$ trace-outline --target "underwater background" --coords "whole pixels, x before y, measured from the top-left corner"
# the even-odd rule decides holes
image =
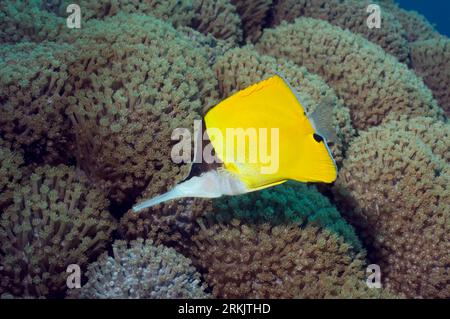
[[[0,291],[1,298],[450,298],[450,123],[450,46],[448,23],[430,20],[389,0],[372,1],[342,0],[85,0],[1,0],[0,5]],[[330,147],[339,169],[338,178],[332,185],[290,182],[250,194],[211,200],[186,199],[167,202],[137,214],[130,211],[133,203],[165,192],[186,177],[190,169],[188,164],[176,164],[170,159],[172,130],[179,127],[191,127],[206,111],[231,94],[276,73],[281,73],[300,94],[308,112],[312,112],[322,101],[334,101],[333,121],[339,139]],[[366,7],[373,2],[381,5],[381,28],[368,28]],[[81,28],[69,28],[66,22],[68,4],[78,4],[81,11]],[[368,287],[366,268],[375,263],[381,271],[381,288]],[[67,280],[75,264],[80,267],[82,288],[68,289]],[[428,1],[427,8],[438,10],[441,1]]]
[[[430,2],[425,1],[421,0],[398,0],[397,3],[404,9],[409,10],[413,10],[419,12],[433,25],[438,32],[446,36],[450,36],[450,23],[448,23],[448,14],[450,11],[450,2],[443,0],[437,0]]]

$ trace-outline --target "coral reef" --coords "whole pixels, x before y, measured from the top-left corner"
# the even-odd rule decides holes
[[[230,197],[224,197],[213,201],[215,219],[222,222],[228,222],[234,218],[253,224],[265,223],[269,223],[273,225],[286,224],[295,224],[302,225],[311,224],[319,226],[341,237],[355,249],[360,250],[361,244],[355,233],[353,228],[342,218],[340,214],[324,195],[318,192],[315,186],[309,186],[303,183],[287,182],[287,183],[263,190],[258,193],[251,193],[243,195]]]
[[[311,72],[321,75],[328,85],[335,89],[336,93],[350,109],[353,125],[358,129],[366,129],[373,126],[379,125],[388,114],[401,115],[407,114],[411,117],[419,115],[433,116],[440,119],[443,113],[432,96],[430,91],[418,77],[403,64],[399,63],[395,58],[387,54],[378,46],[361,37],[321,20],[306,18],[301,18],[290,24],[283,24],[274,29],[266,29],[257,46],[258,50],[265,54],[288,58],[297,64],[305,66]]]
[[[392,0],[376,0],[382,11],[382,29],[366,27],[368,0],[82,0],[4,0],[0,2],[0,220],[0,298],[439,298],[450,299],[449,271],[450,267],[450,124],[446,116],[450,115],[450,40],[437,32],[433,25],[418,13],[402,9]],[[243,195],[212,199],[190,198],[169,201],[136,214],[131,210],[133,203],[164,193],[187,177],[197,175],[213,166],[174,162],[170,156],[177,141],[172,139],[174,128],[186,128],[192,132],[193,123],[221,100],[273,74],[280,74],[294,87],[308,115],[325,105],[337,136],[329,145],[338,168],[338,178],[332,185],[313,185],[290,182]],[[83,287],[68,291],[66,269],[71,263],[81,266]],[[366,283],[366,265],[379,264],[383,289],[370,289]],[[81,29],[67,27],[67,4],[81,5]]]
[[[221,39],[216,38],[210,34],[206,35],[196,30],[189,27],[178,27],[176,30],[182,32],[183,36],[187,38],[191,41],[191,45],[207,53],[209,67],[215,64],[216,59],[235,46],[232,42]],[[205,107],[211,107],[206,105]]]
[[[205,34],[211,34],[220,39],[228,40],[234,43],[240,42],[242,40],[241,19],[236,11],[236,7],[228,0],[218,0],[214,1],[204,0],[195,0],[195,16],[189,26]]]
[[[295,225],[285,225],[271,226],[267,224],[256,225],[243,223],[236,219],[227,224],[206,224],[206,221],[200,220],[201,229],[193,238],[195,243],[192,247],[194,263],[206,268],[205,279],[212,288],[212,292],[215,297],[224,298],[324,298],[339,297],[344,294],[354,297],[369,295],[367,286],[362,289],[362,283],[352,287],[356,291],[349,291],[348,281],[357,282],[362,281],[364,277],[363,267],[364,263],[363,255],[354,253],[351,248],[340,239],[329,232],[311,225],[301,228]],[[382,293],[378,291],[373,294]]]
[[[4,142],[0,140],[0,212],[12,202],[13,196],[13,191],[17,184],[21,179],[23,174],[22,169],[24,162],[23,158],[21,154],[16,152],[12,152],[8,147],[4,146]]]
[[[427,117],[418,117],[410,119],[404,117],[396,121],[390,121],[383,126],[393,131],[398,131],[413,134],[417,137],[430,148],[434,156],[445,162],[450,162],[450,126],[448,121],[437,121],[433,118]]]
[[[0,43],[15,42],[23,40],[36,41],[51,40],[55,40],[62,31],[65,26],[65,20],[46,10],[42,10],[41,4],[42,0],[5,0],[0,3]]]
[[[53,295],[63,292],[66,287],[66,269],[69,264],[76,264],[83,268],[104,249],[111,236],[116,224],[107,210],[108,202],[103,193],[92,187],[86,177],[72,168],[64,165],[53,167],[47,165],[36,168],[29,178],[22,180],[15,189],[14,196],[14,203],[5,209],[1,217],[0,228],[0,294],[7,293],[17,296],[33,296],[37,297]]]
[[[265,19],[266,19],[273,1],[274,0],[230,0],[235,5],[240,17],[242,21],[242,27],[243,31],[244,39],[251,42],[255,42],[259,38],[262,33],[263,24]]]
[[[102,0],[96,1],[66,0],[48,4],[45,0],[28,0],[24,1],[12,0],[6,0],[0,6],[1,27],[0,36],[0,42],[15,42],[23,40],[35,41],[52,40],[58,40],[60,36],[65,34],[66,18],[69,14],[65,11],[69,4],[76,4],[80,6],[82,17],[82,24],[95,19],[104,19],[121,14],[142,14],[164,20],[176,27],[192,27],[206,34],[211,34],[218,38],[228,40],[234,43],[242,40],[241,20],[235,6],[228,0],[213,1],[197,0]]]
[[[87,21],[93,19],[102,19],[114,16],[120,13],[130,14],[137,13],[151,15],[171,23],[176,27],[181,26],[185,26],[190,24],[195,15],[193,0],[132,0],[98,0],[94,1],[74,0],[62,0],[55,13],[61,16],[67,16],[65,10],[69,4],[78,4],[82,9],[83,21]]]
[[[170,26],[149,16],[119,14],[101,21],[95,20],[88,21],[80,34],[71,34],[69,39],[81,51],[76,64],[71,65],[71,72],[75,77],[74,86],[76,90],[70,100],[68,111],[74,127],[77,145],[76,154],[79,165],[105,189],[116,202],[132,202],[147,185],[158,193],[185,177],[188,171],[188,165],[174,163],[170,157],[171,148],[176,141],[171,141],[172,129],[179,127],[191,128],[194,119],[200,119],[203,108],[214,103],[216,82],[214,75],[208,64],[208,52],[197,46],[191,45],[189,40]]]
[[[250,85],[276,73],[282,74],[297,91],[301,97],[303,105],[309,113],[313,112],[322,102],[332,103],[334,108],[333,121],[337,134],[338,140],[333,142],[331,146],[331,150],[338,164],[341,162],[347,145],[354,135],[355,131],[352,126],[348,108],[343,105],[342,101],[337,98],[334,92],[321,78],[314,74],[308,72],[305,67],[300,67],[291,62],[281,59],[276,60],[275,58],[258,54],[250,45],[244,47],[230,50],[217,59],[217,61],[213,67],[217,75],[220,97],[225,98],[242,89]]]
[[[105,253],[100,256],[98,260],[90,265],[87,273],[88,281],[81,289],[70,290],[69,298],[118,298],[122,299],[151,298],[208,298],[208,294],[204,292],[206,286],[200,282],[200,275],[191,264],[190,260],[172,249],[160,245],[156,247],[151,240],[138,239],[129,243],[119,240],[113,243],[113,257],[109,256]]]
[[[96,19],[101,19],[114,16],[120,13],[133,14],[141,14],[150,15],[168,22],[177,27],[191,27],[205,34],[211,34],[217,38],[231,41],[233,43],[241,41],[242,36],[241,21],[234,5],[227,0],[214,1],[196,0],[171,0],[167,1],[155,0],[122,1],[112,0],[103,0],[99,1],[78,1],[78,4],[82,7],[85,20]],[[63,10],[70,3],[75,3],[71,0],[65,0],[60,7],[59,15],[66,16]]]
[[[419,75],[423,77],[425,83],[432,91],[434,96],[446,113],[447,116],[450,116],[450,45],[450,39],[445,37],[434,37],[436,38],[422,41],[417,41],[411,44],[411,53],[412,67]]]
[[[64,162],[68,160],[73,143],[70,132],[70,122],[65,115],[65,110],[69,103],[68,98],[72,91],[67,64],[73,57],[74,48],[67,44],[57,44],[49,42],[36,43],[21,42],[16,44],[3,44],[0,48],[0,67],[2,71],[0,77],[0,134],[15,150],[24,150],[26,157],[30,157],[33,161],[58,162]]]
[[[274,8],[272,26],[277,26],[283,21],[293,22],[298,17],[307,17],[325,20],[332,24],[351,31],[352,33],[359,34],[371,41],[381,46],[386,52],[391,54],[398,58],[400,62],[408,62],[409,49],[405,31],[397,18],[388,12],[383,11],[382,16],[383,27],[378,29],[376,28],[369,29],[366,24],[367,16],[366,7],[373,2],[368,1],[354,0],[278,0]]]
[[[138,214],[130,210],[124,215],[120,221],[119,231],[122,237],[131,240],[141,237],[146,238],[152,238],[156,244],[161,244],[172,247],[185,255],[189,250],[190,245],[192,245],[191,238],[198,229],[198,224],[194,221],[198,218],[212,211],[212,204],[210,200],[194,198],[196,199],[182,199],[165,203],[143,211]],[[149,189],[142,194],[142,199],[150,198],[159,194]]]
[[[409,297],[436,298],[449,298],[450,294],[448,283],[448,268],[450,261],[448,252],[450,216],[450,198],[449,194],[450,176],[448,152],[450,148],[450,128],[448,123],[433,123],[431,119],[418,118],[413,121],[392,121],[364,132],[352,142],[335,186],[335,195],[344,208],[343,213],[348,212],[347,218],[354,224],[362,238],[370,248],[371,260],[380,265],[383,272],[384,285],[396,292],[401,292]]]

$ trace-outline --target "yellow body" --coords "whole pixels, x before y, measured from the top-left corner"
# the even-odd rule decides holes
[[[334,161],[323,139],[314,137],[315,131],[302,106],[288,84],[279,76],[274,76],[238,92],[217,105],[208,112],[205,117],[206,128],[217,156],[222,160],[226,169],[236,175],[251,190],[255,190],[281,183],[289,179],[304,182],[333,182],[336,178],[337,173]],[[267,139],[270,146],[272,128],[278,128],[279,165],[277,171],[269,174],[262,174],[260,170],[268,165],[258,159],[255,163],[254,158],[250,161],[247,152],[244,161],[237,162],[227,153],[227,149],[219,139],[214,139],[214,131],[220,131],[225,140],[227,133],[227,128],[256,129],[258,142],[261,137],[260,128],[266,129]],[[237,152],[236,147],[233,152]]]
[[[305,182],[333,182],[336,178],[336,167],[324,139],[317,133],[296,96],[287,83],[280,76],[274,76],[239,92],[223,101],[209,111],[205,117],[206,129],[217,157],[224,163],[225,170],[211,170],[183,181],[167,192],[133,206],[133,211],[137,212],[167,201],[185,197],[217,198],[223,195],[235,195],[242,194],[282,183],[289,179]],[[239,129],[243,132],[254,132],[240,140],[241,144],[228,142],[240,139],[233,135],[228,135],[229,129]],[[255,154],[260,155],[263,149],[273,151],[265,156],[251,156]],[[267,165],[276,161],[277,166],[269,165],[271,169],[267,171]]]

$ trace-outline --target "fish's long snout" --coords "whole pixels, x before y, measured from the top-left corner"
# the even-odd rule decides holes
[[[177,185],[171,190],[163,194],[139,203],[132,208],[134,212],[138,212],[142,210],[170,200],[187,197],[208,198],[216,198],[225,195],[234,195],[246,193],[248,190],[243,183],[231,175],[213,170],[202,174],[202,175],[193,177]]]
[[[163,194],[162,194],[150,199],[148,199],[132,207],[133,212],[137,213],[138,212],[142,210],[159,204],[170,200],[182,197],[179,193],[176,187],[171,190]]]

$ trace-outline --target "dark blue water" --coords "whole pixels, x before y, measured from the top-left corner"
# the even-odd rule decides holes
[[[425,16],[430,22],[436,26],[436,28],[440,33],[450,37],[450,0],[395,0],[402,8],[409,10],[414,10]]]

